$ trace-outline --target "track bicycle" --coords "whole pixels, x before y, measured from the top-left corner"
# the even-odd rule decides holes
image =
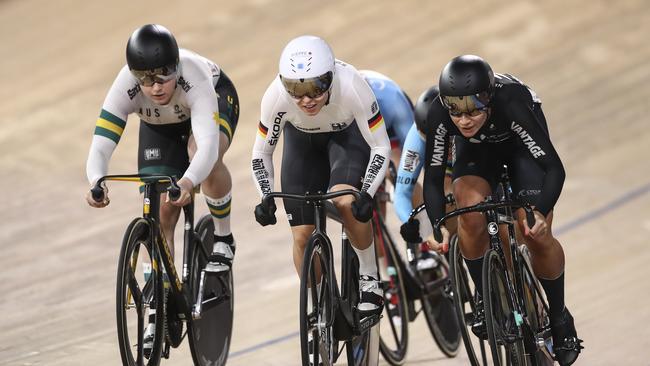
[[[348,365],[361,366],[377,366],[379,356],[379,326],[380,314],[375,314],[361,318],[357,307],[359,300],[358,259],[342,227],[341,288],[339,288],[336,276],[332,244],[326,232],[326,201],[344,195],[354,195],[357,200],[360,195],[356,190],[348,189],[334,192],[298,195],[279,192],[273,192],[263,196],[263,203],[267,205],[269,199],[280,198],[305,201],[314,207],[315,228],[307,243],[303,260],[300,287],[300,331],[301,357],[303,365],[333,365],[339,358],[345,347]],[[345,343],[339,349],[339,342]],[[310,353],[310,342],[313,348]]]
[[[184,236],[182,274],[178,273],[168,246],[160,228],[159,210],[161,193],[168,192],[172,201],[181,195],[174,176],[137,174],[133,175],[109,175],[101,178],[91,190],[93,199],[100,202],[104,195],[102,184],[106,181],[127,181],[141,183],[143,190],[143,215],[131,221],[125,233],[118,262],[116,300],[118,340],[122,364],[132,366],[158,366],[162,357],[169,358],[170,347],[177,348],[187,334],[194,365],[202,366],[213,365],[222,365],[226,363],[232,331],[233,309],[232,289],[233,285],[232,271],[212,272],[206,269],[207,259],[212,249],[214,226],[210,215],[203,216],[194,228],[194,203],[184,206]],[[144,339],[146,329],[152,321],[154,329],[152,347],[145,350]]]
[[[407,261],[400,255],[400,249],[387,227],[384,217],[376,209],[372,220],[376,246],[383,248],[384,255],[380,264],[386,266],[389,278],[383,279],[385,290],[385,323],[389,324],[390,333],[384,325],[380,345],[380,350],[384,358],[392,365],[400,365],[404,363],[408,344],[408,323],[414,321],[419,314],[423,312],[429,330],[440,350],[448,357],[455,357],[459,350],[461,338],[453,304],[448,262],[444,255],[428,250],[425,243],[406,243]],[[413,220],[426,206],[421,205],[412,211],[409,221]],[[422,263],[423,255],[427,255],[425,268],[417,264]],[[416,309],[416,300],[419,300],[420,309]]]
[[[472,365],[487,365],[491,356],[491,363],[497,365],[547,365],[553,363],[552,342],[548,307],[542,289],[533,272],[527,247],[517,243],[515,232],[516,219],[513,210],[523,208],[530,228],[534,225],[535,220],[530,205],[515,198],[512,191],[506,165],[504,166],[496,192],[497,200],[490,196],[483,202],[449,212],[434,224],[434,236],[439,242],[443,238],[439,228],[449,218],[472,212],[481,212],[485,215],[490,246],[484,257],[482,283],[484,312],[487,328],[487,337],[491,352],[487,352],[482,339],[479,343],[480,352],[478,357],[468,331],[468,325],[475,320],[479,311],[477,291],[471,290],[468,272],[464,267],[460,249],[457,243],[452,246],[451,266],[453,289],[462,333],[466,349]],[[503,244],[500,234],[500,224],[506,227]]]

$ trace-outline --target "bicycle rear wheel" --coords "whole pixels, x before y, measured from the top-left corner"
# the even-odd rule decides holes
[[[518,313],[516,305],[512,303],[505,275],[506,269],[498,253],[494,250],[489,250],[485,257],[483,267],[483,293],[485,297],[484,301],[488,338],[494,363],[498,365],[508,364],[514,366],[527,365],[528,361],[526,357],[521,330],[523,322],[523,314]],[[506,353],[505,359],[500,350],[501,346],[505,347]]]
[[[460,329],[456,315],[456,310],[454,306],[450,280],[449,279],[449,266],[444,258],[436,253],[432,253],[439,263],[436,267],[428,270],[424,270],[419,272],[421,279],[425,284],[445,278],[448,284],[437,288],[430,292],[423,291],[421,301],[428,327],[436,343],[441,351],[448,357],[455,357],[458,353],[460,345],[461,339]]]
[[[334,340],[333,321],[333,289],[329,279],[329,261],[333,259],[327,257],[329,253],[324,252],[319,237],[309,241],[305,252],[302,266],[300,286],[300,334],[302,365],[308,365],[312,364],[317,365],[321,362],[325,365],[330,365],[334,363],[338,350],[338,342]],[[314,360],[309,360],[311,355]]]
[[[143,218],[136,218],[130,224],[125,233],[118,262],[116,297],[116,306],[118,341],[122,361],[123,365],[133,366],[137,365],[156,366],[160,363],[161,353],[163,345],[164,317],[164,297],[162,276],[159,265],[154,265],[158,260],[151,260],[153,256],[151,235],[152,231],[149,221]],[[149,324],[149,313],[155,310],[154,337],[150,354],[146,356],[143,347],[144,334]],[[143,264],[147,264],[151,268],[148,274],[144,274]]]
[[[454,236],[450,244],[450,275],[452,282],[452,290],[456,317],[457,321],[469,361],[472,366],[488,365],[488,359],[486,351],[486,342],[473,336],[469,328],[471,323],[475,319],[476,306],[474,300],[474,295],[475,291],[469,277],[469,273],[466,268],[461,254],[457,236]]]
[[[204,281],[203,300],[217,297],[221,302],[211,307],[204,305],[200,319],[192,319],[188,321],[188,333],[189,343],[194,365],[205,366],[220,366],[226,364],[232,335],[234,309],[233,292],[233,277],[232,270],[225,274],[207,274]],[[191,302],[196,301],[201,273],[207,262],[200,252],[200,248],[196,247],[192,252],[190,268],[190,276]],[[214,225],[211,215],[205,215],[197,222],[196,231],[200,239],[200,243],[205,249],[207,253],[211,253],[214,240]]]
[[[391,237],[386,231],[385,226],[380,224],[376,219],[373,226],[375,233],[376,244],[383,247],[384,258],[378,258],[378,266],[384,266],[390,278],[383,278],[385,303],[384,310],[384,314],[381,323],[381,327],[379,348],[382,355],[388,363],[395,366],[403,364],[405,359],[408,345],[408,310],[407,297],[403,281],[401,267],[401,259],[397,253],[395,245]]]

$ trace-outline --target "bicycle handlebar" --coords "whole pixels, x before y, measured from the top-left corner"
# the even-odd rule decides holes
[[[426,204],[423,203],[417,207],[412,210],[409,216],[408,222],[412,222],[418,214],[422,211],[426,209]],[[449,204],[453,205],[455,204],[455,200],[452,194],[447,194],[445,197],[446,203]]]
[[[180,187],[177,185],[177,181],[175,177],[167,175],[147,174],[132,174],[130,175],[109,175],[101,177],[90,190],[93,200],[100,202],[103,200],[105,192],[101,184],[106,181],[129,181],[134,182],[157,183],[169,183],[169,187],[167,189],[169,196],[172,201],[176,201],[180,197],[181,191]]]
[[[263,205],[268,205],[268,201],[273,198],[284,198],[293,200],[312,201],[318,201],[318,202],[327,200],[341,196],[347,195],[351,195],[355,196],[355,199],[359,199],[361,195],[358,191],[350,189],[347,189],[333,192],[312,194],[310,193],[302,194],[294,194],[279,192],[272,192],[263,196],[262,201]]]
[[[471,212],[482,212],[503,207],[522,208],[526,211],[526,217],[529,228],[533,227],[535,223],[535,218],[530,204],[516,201],[505,201],[493,202],[485,201],[487,202],[482,202],[475,205],[454,210],[448,213],[436,221],[433,227],[433,233],[436,241],[441,242],[443,238],[440,227],[447,219]]]

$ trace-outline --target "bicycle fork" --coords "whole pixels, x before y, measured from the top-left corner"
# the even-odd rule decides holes
[[[499,226],[496,213],[492,212],[487,212],[488,224],[488,234],[490,238],[490,247],[497,251],[504,267],[504,274],[509,303],[512,304],[512,319],[514,322],[516,333],[514,334],[504,334],[504,341],[511,343],[522,338],[522,326],[524,323],[524,318],[520,309],[520,305],[516,300],[514,296],[515,292],[514,286],[507,263],[506,258],[499,235]],[[511,255],[515,255],[515,253],[511,253]],[[512,243],[508,243],[509,246]],[[487,279],[483,279],[485,282]]]

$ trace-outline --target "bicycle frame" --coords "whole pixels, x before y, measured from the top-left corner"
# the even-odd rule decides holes
[[[535,219],[529,204],[512,199],[514,195],[511,188],[506,165],[501,176],[499,196],[495,201],[491,196],[486,197],[485,201],[472,206],[461,208],[450,212],[437,221],[434,226],[434,236],[439,243],[443,238],[439,228],[447,219],[471,212],[482,212],[486,218],[489,241],[489,250],[495,250],[506,267],[504,274],[509,300],[514,307],[514,315],[517,331],[516,337],[523,337],[523,325],[532,331],[536,347],[552,360],[552,355],[545,341],[549,329],[547,324],[541,327],[541,331],[533,328],[526,316],[526,309],[524,301],[524,273],[521,272],[523,267],[530,279],[536,277],[518,249],[515,233],[515,218],[512,210],[520,208],[524,209],[529,227],[534,225]],[[510,257],[506,255],[499,232],[499,225],[506,225],[509,251]],[[537,283],[533,281],[532,285],[537,297],[542,298],[542,292]],[[548,314],[548,306],[542,300],[543,311]],[[535,301],[535,311],[540,314],[539,304]]]
[[[339,313],[343,315],[353,335],[359,335],[372,325],[373,316],[366,318],[364,322],[359,322],[353,309],[356,304],[351,304],[349,297],[351,283],[350,264],[352,260],[350,253],[346,248],[352,248],[345,232],[342,228],[342,243],[343,249],[341,257],[341,284],[340,291],[336,277],[334,267],[332,242],[326,234],[327,220],[326,210],[328,210],[327,200],[346,195],[352,195],[359,199],[359,192],[349,189],[333,192],[323,194],[319,193],[313,194],[307,193],[302,195],[278,192],[272,192],[264,196],[263,201],[275,198],[283,198],[307,202],[314,205],[314,231],[307,242],[306,248],[310,248],[313,242],[320,241],[326,245],[320,244],[328,261],[328,280],[333,284],[330,295],[333,300],[334,314]],[[338,332],[334,332],[342,335],[339,340],[349,339],[347,333],[336,320],[341,318],[336,315],[327,325],[334,325]]]
[[[200,317],[201,311],[215,306],[228,299],[231,294],[222,294],[206,301],[202,300],[202,285],[196,302],[193,307],[189,290],[189,264],[194,250],[198,250],[205,260],[209,255],[200,243],[200,239],[194,230],[194,202],[183,206],[184,218],[184,235],[182,275],[177,272],[169,247],[160,227],[160,195],[168,190],[171,198],[180,194],[180,189],[177,185],[174,177],[163,175],[133,174],[135,175],[108,175],[99,179],[92,190],[94,198],[103,193],[100,185],[107,180],[137,182],[143,183],[143,210],[142,217],[149,222],[150,236],[153,242],[152,249],[152,266],[158,269],[158,257],[162,263],[171,284],[170,288],[174,297],[178,300],[179,310],[178,317],[183,320]]]
[[[318,242],[321,249],[320,255],[326,258],[328,280],[332,285],[330,289],[330,298],[333,299],[330,311],[334,316],[327,320],[326,327],[333,326],[335,339],[339,341],[347,341],[353,336],[359,336],[379,321],[379,314],[360,319],[350,296],[351,283],[353,279],[351,275],[352,267],[351,245],[343,229],[342,231],[341,284],[340,291],[336,276],[334,265],[333,248],[330,240],[326,233],[327,207],[327,200],[346,195],[353,195],[359,199],[359,192],[349,189],[322,194],[312,194],[308,193],[301,195],[278,192],[272,192],[263,197],[264,202],[274,198],[282,198],[303,201],[314,206],[314,221],[315,228],[307,242],[305,254],[309,253],[311,248]],[[342,349],[337,353],[340,355]]]

